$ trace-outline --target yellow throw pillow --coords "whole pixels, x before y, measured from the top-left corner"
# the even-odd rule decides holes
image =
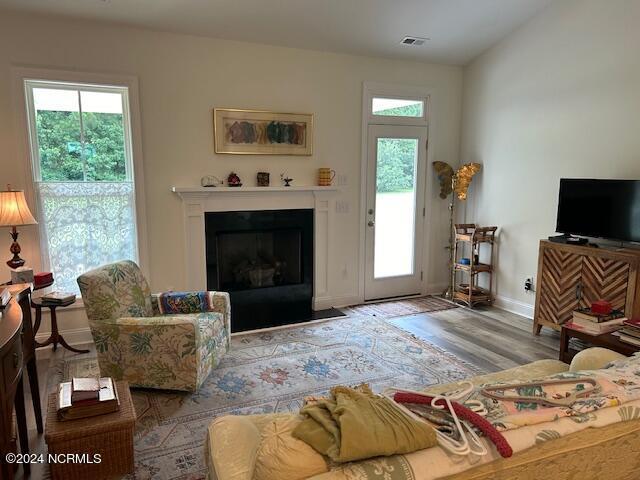
[[[262,437],[256,461],[254,480],[300,480],[329,471],[323,456],[319,454],[312,448],[304,442],[293,437],[292,432],[301,421],[301,417],[292,415],[284,417],[276,417],[262,428]]]
[[[254,424],[245,417],[237,416],[223,416],[213,421],[208,428],[208,437],[207,446],[208,452],[206,456],[210,472],[215,469],[215,478],[227,480],[252,480],[260,439],[260,433]]]

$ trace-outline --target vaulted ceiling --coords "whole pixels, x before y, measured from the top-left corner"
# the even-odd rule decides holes
[[[0,8],[88,19],[173,32],[309,49],[464,65],[533,16],[553,0],[54,0],[0,0]],[[423,46],[406,46],[399,43],[406,35],[429,38]]]

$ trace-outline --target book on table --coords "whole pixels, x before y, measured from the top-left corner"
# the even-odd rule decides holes
[[[618,336],[619,340],[625,343],[636,346],[640,347],[640,338],[633,336],[628,335],[623,332],[619,332],[621,333]]]
[[[624,317],[617,318],[603,322],[593,322],[588,320],[584,320],[583,318],[574,316],[573,320],[566,325],[570,328],[593,335],[599,335],[612,332],[621,329],[626,318]]]
[[[628,343],[633,345],[640,346],[640,319],[633,319],[624,321],[623,326],[619,333],[620,333],[619,337],[622,342]]]
[[[56,304],[60,304],[76,300],[76,294],[70,292],[54,291],[43,295],[40,297],[43,303]]]
[[[58,407],[57,414],[60,421],[71,420],[83,418],[115,412],[119,409],[119,400],[113,379],[107,377],[101,378],[73,378],[72,381],[60,383],[58,391]]]
[[[624,317],[624,312],[618,310],[614,310],[608,314],[601,314],[593,313],[590,308],[580,308],[573,311],[573,319],[579,319],[590,322],[595,323],[601,323],[606,322]]]

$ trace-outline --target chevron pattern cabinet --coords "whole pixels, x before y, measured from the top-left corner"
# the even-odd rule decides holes
[[[537,335],[543,326],[559,330],[562,324],[570,320],[575,309],[582,307],[590,307],[593,301],[603,299],[610,301],[616,309],[624,310],[628,318],[640,316],[640,283],[637,278],[640,265],[640,250],[617,248],[613,249],[561,244],[544,240],[540,242],[533,332]]]

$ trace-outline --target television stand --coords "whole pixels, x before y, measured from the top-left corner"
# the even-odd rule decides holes
[[[548,237],[549,241],[556,243],[575,245],[584,245],[588,243],[588,239],[574,236],[567,234],[563,234],[561,235]]]
[[[613,308],[624,312],[627,318],[640,318],[640,250],[595,248],[582,245],[561,244],[544,240],[540,242],[533,332],[538,335],[542,326],[549,327],[559,331],[562,325],[572,319],[574,310],[581,308],[590,308],[595,300],[606,300],[612,303]]]

